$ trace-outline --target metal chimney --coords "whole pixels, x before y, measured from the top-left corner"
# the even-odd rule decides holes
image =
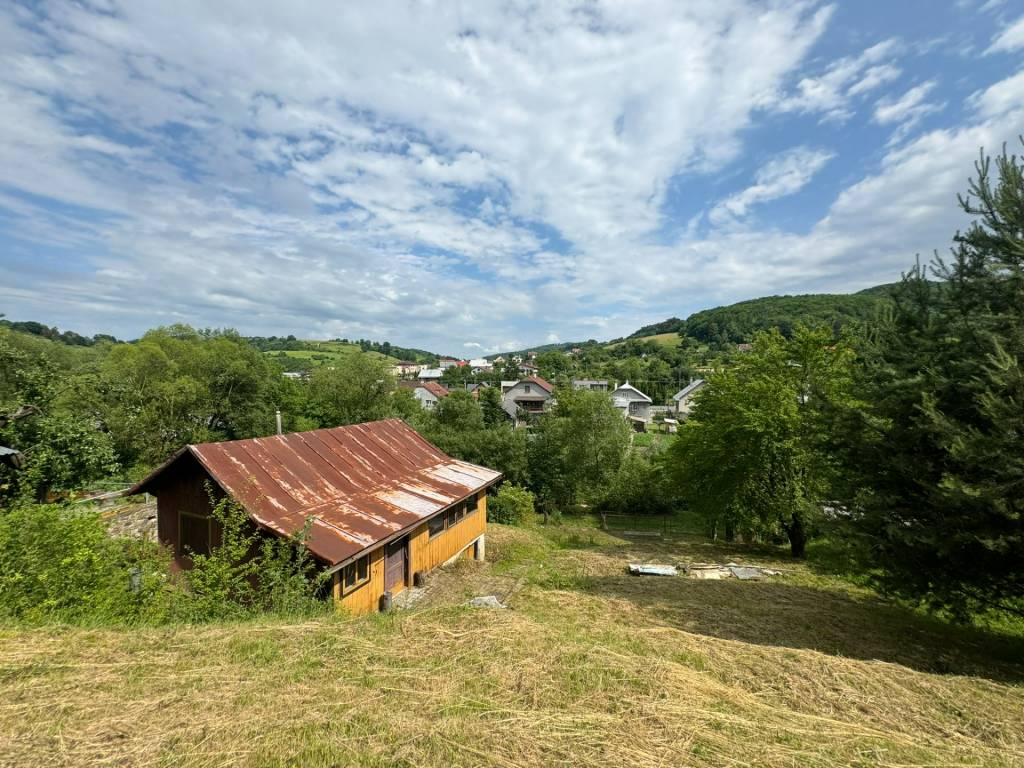
[[[275,413],[276,423],[276,431],[277,435],[283,435],[282,423],[282,419],[281,412],[278,408]]]

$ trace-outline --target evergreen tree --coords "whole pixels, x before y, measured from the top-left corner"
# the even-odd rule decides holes
[[[999,607],[1024,615],[1024,387],[1024,164],[1004,151],[995,164],[998,178],[993,182],[991,161],[983,155],[968,194],[959,200],[962,209],[977,218],[966,232],[955,234],[951,260],[937,259],[928,271],[918,265],[906,275],[895,295],[895,310],[867,351],[863,378],[869,406],[854,412],[844,431],[851,467],[857,471],[850,507],[873,561],[883,568],[883,584],[891,591],[964,615],[979,608]]]

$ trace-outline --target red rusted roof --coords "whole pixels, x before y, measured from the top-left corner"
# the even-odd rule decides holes
[[[536,384],[542,387],[549,392],[553,392],[553,386],[548,382],[544,379],[540,377],[535,375],[536,376],[531,376],[524,379],[521,381],[528,381]]]
[[[430,443],[402,421],[391,419],[356,425],[236,441],[189,445],[129,491],[129,495],[149,491],[159,494],[159,476],[186,453],[191,454],[227,494],[233,496],[259,525],[284,536],[298,533],[311,520],[306,543],[313,554],[333,565],[348,559],[499,480],[500,472],[451,458]]]
[[[397,385],[401,388],[415,389],[422,388],[426,390],[438,398],[446,397],[451,392],[443,385],[436,381],[399,381]]]

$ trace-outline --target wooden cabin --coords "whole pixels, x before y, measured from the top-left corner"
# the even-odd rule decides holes
[[[486,489],[501,479],[499,472],[449,457],[400,420],[391,419],[356,425],[227,442],[188,445],[131,490],[132,494],[147,492],[157,496],[159,540],[172,549],[176,568],[190,568],[189,553],[207,552],[220,541],[216,520],[211,517],[212,496],[231,495],[246,511],[256,526],[269,535],[290,536],[306,530],[305,542],[314,558],[330,574],[334,603],[357,614],[378,610],[385,592],[395,596],[413,583],[416,573],[424,573],[461,556],[485,557]]]

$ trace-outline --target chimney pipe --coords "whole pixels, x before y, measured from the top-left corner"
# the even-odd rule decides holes
[[[281,412],[278,408],[275,413],[276,423],[276,431],[277,435],[282,435],[283,432],[282,427],[282,419]]]

